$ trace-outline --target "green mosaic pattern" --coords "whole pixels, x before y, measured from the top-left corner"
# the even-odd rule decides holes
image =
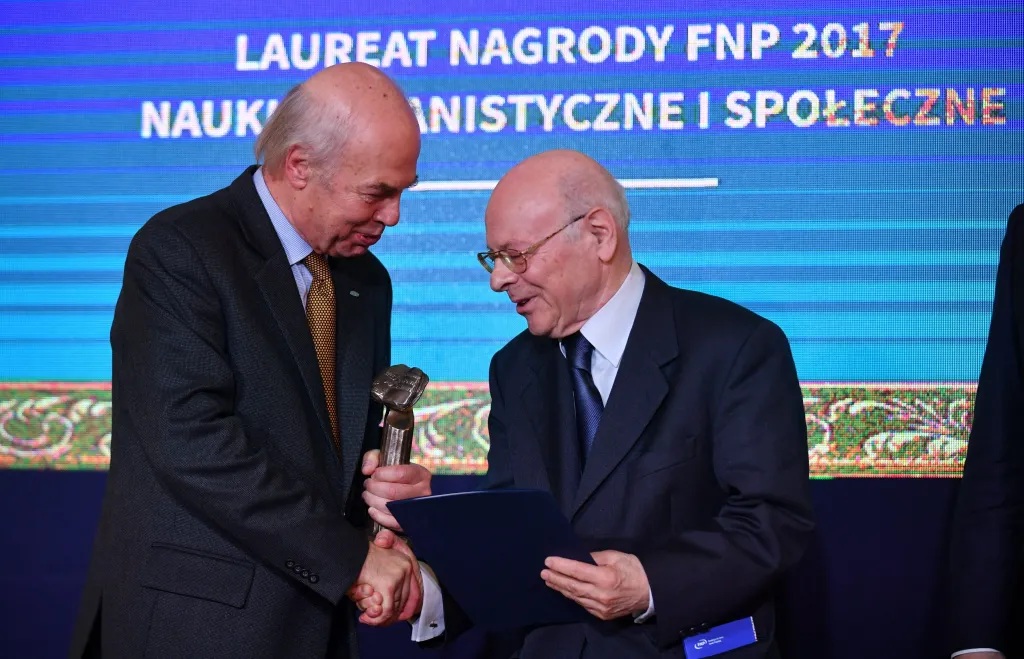
[[[956,477],[961,472],[971,426],[975,387],[971,384],[887,384],[807,383],[803,389],[808,432],[808,450],[812,478],[872,476]],[[109,384],[101,383],[0,384],[0,467],[16,469],[105,469],[109,463],[111,412]],[[490,400],[485,383],[443,383],[431,385],[416,408],[416,431],[413,459],[438,474],[476,474],[485,472],[489,440],[486,423]]]

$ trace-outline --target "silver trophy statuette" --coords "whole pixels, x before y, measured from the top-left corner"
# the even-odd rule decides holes
[[[381,439],[381,455],[380,466],[387,466],[410,463],[411,448],[414,426],[413,406],[421,396],[429,380],[428,376],[418,368],[401,365],[392,365],[374,379],[371,389],[372,398],[386,407]],[[372,532],[374,537],[383,527],[374,521]]]

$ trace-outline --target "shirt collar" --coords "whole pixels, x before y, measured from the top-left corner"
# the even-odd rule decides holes
[[[638,264],[634,261],[626,278],[614,296],[591,317],[581,328],[581,332],[590,344],[609,362],[616,368],[619,366],[641,299],[645,285],[645,276]]]
[[[305,241],[286,217],[267,187],[262,171],[262,166],[256,170],[253,176],[253,181],[260,198],[271,220],[277,235],[284,249],[290,266],[303,261],[313,250]]]

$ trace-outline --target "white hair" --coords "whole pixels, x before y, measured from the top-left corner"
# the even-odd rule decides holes
[[[600,167],[600,174],[596,181],[591,171],[574,170],[561,175],[559,180],[558,187],[564,199],[570,217],[574,217],[597,207],[602,207],[610,213],[621,231],[627,232],[630,220],[630,210],[624,187],[606,170]]]
[[[281,171],[290,148],[297,145],[308,150],[311,166],[315,174],[325,181],[333,176],[347,137],[349,125],[347,109],[336,103],[327,103],[311,94],[302,83],[294,87],[287,93],[264,126],[255,144],[255,154],[258,163],[262,159],[264,168],[271,172]]]

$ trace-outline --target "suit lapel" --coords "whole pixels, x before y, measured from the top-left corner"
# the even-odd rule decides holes
[[[333,491],[337,482],[341,481],[341,462],[328,456],[336,456],[331,436],[331,429],[318,361],[302,303],[284,250],[252,181],[257,166],[252,166],[231,184],[232,197],[242,218],[242,228],[247,238],[266,261],[255,271],[254,278],[284,338],[302,378],[303,384],[315,411],[322,433],[320,450],[316,452],[328,458],[324,467]],[[338,498],[339,507],[343,500]]]
[[[325,437],[329,440],[331,436],[331,427],[318,363],[314,346],[300,298],[284,253],[282,249],[278,254],[268,260],[256,275],[256,280],[273,315],[286,340],[301,374],[307,393],[312,401]]]
[[[635,443],[658,409],[669,389],[662,367],[678,356],[678,342],[667,285],[645,269],[646,279],[644,291],[608,402],[602,416],[591,451],[569,514],[575,516],[586,501],[617,466]]]
[[[370,296],[373,292],[360,284],[345,271],[349,263],[342,259],[331,259],[331,264],[336,303],[336,386],[339,428],[342,445],[343,471],[343,500],[347,500],[357,462],[361,457],[370,400],[369,384],[374,376],[372,363],[374,327]]]
[[[527,358],[529,367],[521,394],[522,409],[526,417],[520,429],[529,439],[524,443],[523,468],[517,472],[518,482],[522,486],[549,490],[556,498],[563,512],[568,515],[579,482],[580,464],[576,435],[572,390],[566,363],[554,340],[536,338],[533,350]]]
[[[307,393],[312,401],[326,441],[330,441],[331,429],[316,353],[300,297],[284,250],[252,181],[257,166],[251,166],[231,184],[231,193],[243,218],[242,227],[247,238],[266,260],[256,272],[254,277],[282,333],[300,371]]]

